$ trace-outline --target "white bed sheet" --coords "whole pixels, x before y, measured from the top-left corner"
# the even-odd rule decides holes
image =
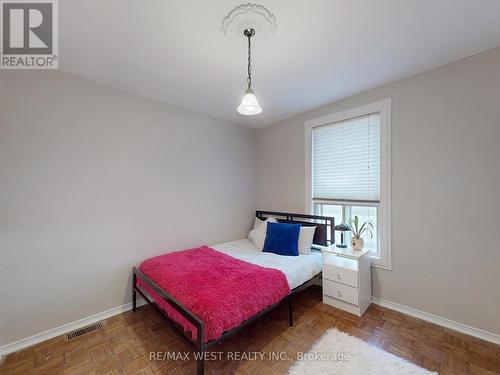
[[[321,253],[314,251],[307,255],[291,256],[283,256],[272,253],[259,251],[250,240],[245,239],[214,245],[210,247],[221,252],[234,257],[238,259],[264,267],[278,269],[284,273],[288,281],[290,288],[294,289],[310,279],[322,271],[322,258]]]

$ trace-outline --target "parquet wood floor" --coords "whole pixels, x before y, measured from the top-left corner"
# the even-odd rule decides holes
[[[333,327],[337,328],[426,368],[437,371],[442,375],[489,375],[500,374],[500,346],[495,345],[373,304],[361,319],[322,303],[320,288],[310,288],[297,296],[294,302],[294,312],[295,324],[293,328],[288,327],[286,306],[272,312],[250,326],[238,335],[214,350],[218,352],[286,352],[289,358],[293,359],[297,352],[307,352],[315,341],[320,338],[327,329]],[[77,375],[83,374],[98,375],[148,374],[195,375],[195,364],[193,360],[150,360],[150,352],[161,352],[188,351],[188,347],[166,327],[160,317],[148,306],[143,306],[136,313],[128,312],[107,319],[104,329],[69,342],[61,336],[7,356],[0,366],[0,375],[43,375],[54,374]],[[270,360],[267,356],[262,360],[224,360],[207,361],[205,367],[206,375],[221,374],[264,375],[285,374],[293,360]]]

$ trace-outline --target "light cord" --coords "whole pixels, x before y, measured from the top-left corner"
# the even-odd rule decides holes
[[[248,37],[248,67],[247,71],[248,71],[247,83],[249,90],[251,87],[252,82],[251,73],[251,34],[249,34]]]

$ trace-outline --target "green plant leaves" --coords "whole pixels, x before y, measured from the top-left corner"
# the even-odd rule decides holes
[[[350,228],[349,229],[352,233],[355,238],[358,239],[364,234],[362,233],[368,233],[370,236],[370,238],[373,238],[373,231],[372,231],[374,227],[372,223],[368,221],[364,223],[359,228],[359,220],[358,216],[355,216],[354,219],[349,220],[345,225]]]

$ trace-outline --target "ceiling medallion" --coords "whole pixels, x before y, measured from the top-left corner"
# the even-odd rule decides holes
[[[238,36],[246,29],[253,28],[257,31],[261,32],[267,29],[273,33],[276,31],[277,27],[276,17],[265,7],[259,4],[247,3],[238,6],[231,10],[224,18],[220,28],[225,36],[238,35]]]

